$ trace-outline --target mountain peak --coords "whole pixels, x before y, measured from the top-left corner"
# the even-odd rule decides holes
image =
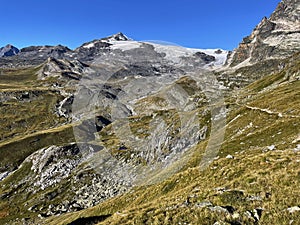
[[[103,40],[114,41],[128,41],[132,39],[129,38],[121,32],[119,32],[115,34],[105,38],[103,38]]]
[[[11,56],[15,55],[19,53],[19,49],[10,44],[8,44],[4,47],[0,48],[0,57],[4,57]]]
[[[227,60],[230,66],[233,66],[256,63],[262,60],[271,59],[279,59],[284,58],[300,50],[299,37],[300,39],[299,7],[298,0],[283,0],[278,5],[276,9],[269,18],[265,17],[262,20],[255,28],[251,34],[243,39],[243,40]]]

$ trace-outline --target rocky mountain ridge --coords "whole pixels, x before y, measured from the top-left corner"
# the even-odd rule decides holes
[[[300,37],[300,20],[299,16],[300,12],[300,4],[299,0],[286,0],[279,3],[275,11],[271,14],[270,18],[264,17],[249,36],[245,37],[236,50],[234,50],[226,62],[230,67],[245,66],[257,63],[262,60],[275,59],[281,59],[289,56],[294,53],[298,52],[300,49],[299,41]]]

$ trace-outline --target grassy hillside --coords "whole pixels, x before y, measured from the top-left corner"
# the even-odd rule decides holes
[[[199,166],[208,142],[208,138],[193,148],[188,161],[180,171],[171,177],[155,184],[140,186],[127,193],[105,201],[94,207],[79,211],[40,219],[37,212],[28,211],[29,206],[36,205],[37,208],[45,209],[56,203],[64,201],[74,195],[73,190],[75,183],[68,178],[64,180],[56,186],[27,193],[32,178],[31,163],[25,163],[15,172],[0,183],[0,223],[33,224],[190,224],[249,224],[300,224],[299,192],[300,172],[299,166],[300,160],[300,54],[296,54],[290,59],[284,62],[285,66],[280,72],[272,73],[242,89],[232,91],[227,94],[225,104],[228,111],[225,137],[218,155],[210,166],[202,172]],[[58,88],[49,85],[57,80],[37,80],[36,73],[38,68],[31,69],[2,71],[3,78],[0,82],[2,100],[1,111],[2,115],[0,137],[0,172],[14,169],[21,165],[24,159],[39,149],[53,145],[63,145],[75,142],[72,126],[68,120],[55,114],[57,103],[63,99]],[[110,125],[100,132],[103,144],[110,147],[117,156],[123,156],[124,152],[120,152],[120,143],[111,131],[112,126]],[[140,130],[147,130],[151,119],[147,114],[130,117],[131,132],[141,135]],[[141,111],[145,110],[144,105],[148,105],[154,112],[166,103],[157,95],[141,99],[136,106],[136,110]],[[178,118],[170,111],[156,111],[174,127],[174,138],[177,134]],[[176,82],[190,94],[195,94],[194,84],[185,78]],[[92,182],[93,170],[85,170],[84,166],[78,170],[87,174],[85,182]],[[209,104],[204,101],[196,105],[200,112]],[[200,123],[204,124],[209,120],[206,115]],[[5,76],[12,76],[11,81]],[[199,99],[206,97],[200,94]],[[60,194],[53,197],[53,193]]]
[[[43,222],[47,224],[179,224],[300,224],[299,198],[300,172],[300,107],[300,64],[299,53],[286,63],[285,68],[279,72],[271,74],[232,94],[226,101],[229,111],[227,118],[226,135],[218,156],[212,164],[204,171],[199,171],[199,164],[207,142],[199,144],[189,162],[181,172],[158,184],[139,187],[129,193],[114,198],[94,207],[78,212],[50,218]]]
[[[54,83],[54,80],[40,80],[36,78],[40,67],[19,69],[0,69],[1,74],[0,79],[0,111],[1,115],[0,124],[1,128],[0,133],[0,172],[9,171],[20,165],[23,160],[35,151],[46,146],[57,143],[64,143],[71,139],[72,129],[69,129],[69,133],[64,131],[69,127],[61,126],[68,121],[62,117],[58,117],[55,111],[56,105],[65,98],[60,94],[59,88],[49,87],[48,83]]]

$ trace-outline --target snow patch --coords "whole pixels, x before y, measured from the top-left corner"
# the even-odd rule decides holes
[[[89,43],[91,44],[84,45],[83,48],[91,48],[95,46],[95,43]]]
[[[203,49],[185,48],[180,46],[168,45],[157,44],[150,42],[145,42],[154,46],[156,52],[161,53],[165,53],[168,60],[178,63],[181,59],[181,57],[190,57],[197,52],[202,52],[208,55],[214,56],[217,60],[212,64],[216,66],[221,66],[225,64],[227,58],[228,52],[229,51],[218,49]]]
[[[113,44],[109,47],[113,50],[119,49],[123,51],[125,51],[138,48],[141,47],[142,44],[138,42],[134,41],[109,41],[110,44]]]
[[[214,56],[216,59],[216,60],[213,64],[216,66],[221,66],[225,64],[227,58],[228,52],[229,51],[221,50],[221,51],[219,54],[218,51],[219,50],[221,49],[199,49],[199,51],[203,52],[208,55]]]
[[[145,42],[148,44],[149,44],[153,45],[156,52],[161,53],[165,53],[166,55],[166,59],[178,63],[182,60],[179,58],[183,57],[187,57],[193,54],[198,51],[192,52],[187,49],[183,48],[179,46],[165,45],[157,44],[149,42]]]

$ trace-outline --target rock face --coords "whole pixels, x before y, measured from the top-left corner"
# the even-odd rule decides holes
[[[4,57],[17,55],[19,53],[19,49],[9,44],[4,47],[0,48],[0,57]]]
[[[51,57],[50,56],[44,64],[39,73],[41,78],[43,78],[51,76],[58,76],[71,79],[79,80],[84,72],[87,72],[89,66],[77,60],[73,60],[71,61],[64,59],[58,59]]]
[[[264,17],[261,21],[249,36],[244,38],[243,40],[230,56],[226,62],[232,67],[236,66],[242,63],[247,65],[256,63],[262,60],[283,58],[299,51],[300,49],[300,45],[299,41],[300,37],[300,4],[299,0],[282,0],[277,7],[273,14],[268,18]]]

